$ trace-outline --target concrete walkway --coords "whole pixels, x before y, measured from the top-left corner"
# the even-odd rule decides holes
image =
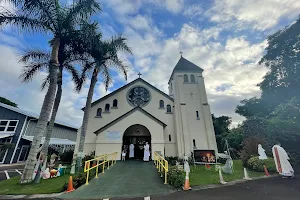
[[[163,184],[163,179],[159,177],[159,175],[152,161],[147,163],[138,161],[127,161],[123,162],[119,161],[118,163],[108,170],[106,170],[104,174],[100,174],[99,179],[94,179],[90,181],[89,185],[84,185],[75,191],[70,193],[64,194],[60,196],[61,198],[72,199],[99,199],[103,198],[124,197],[141,197],[165,194],[168,194],[174,192],[173,188],[171,186]]]

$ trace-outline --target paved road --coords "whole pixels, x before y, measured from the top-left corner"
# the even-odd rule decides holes
[[[13,166],[0,166],[0,181],[6,180],[15,176],[21,175],[22,171],[23,171],[24,165],[15,165]]]

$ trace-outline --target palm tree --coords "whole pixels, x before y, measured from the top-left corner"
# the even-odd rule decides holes
[[[61,7],[59,0],[6,0],[9,2],[13,3],[16,8],[16,12],[4,11],[0,13],[0,26],[9,24],[18,27],[21,31],[34,32],[49,33],[53,36],[50,44],[52,49],[51,51],[49,65],[49,86],[46,94],[43,103],[29,154],[20,182],[23,183],[31,182],[36,158],[42,137],[46,129],[47,125],[53,105],[56,91],[57,77],[57,72],[59,64],[58,59],[59,50],[61,39],[68,38],[76,31],[77,26],[82,19],[87,19],[94,13],[100,9],[100,5],[94,0],[77,0],[71,7]]]
[[[101,33],[96,33],[97,25],[93,24],[90,33],[89,39],[86,45],[88,49],[86,51],[89,56],[91,60],[83,69],[83,74],[86,72],[92,72],[91,80],[88,92],[86,103],[84,110],[84,114],[81,129],[78,151],[77,160],[77,167],[80,168],[83,154],[85,138],[88,122],[93,94],[94,94],[94,89],[97,82],[100,75],[102,80],[105,84],[105,88],[107,89],[111,83],[112,79],[110,71],[111,68],[116,68],[122,72],[127,81],[127,67],[120,58],[118,54],[122,52],[132,54],[131,50],[126,43],[126,38],[122,36],[117,36],[113,37],[109,40],[103,40]],[[81,83],[82,85],[84,81],[82,79]],[[80,83],[79,86],[77,89],[80,89]]]
[[[61,41],[61,45],[60,45],[58,57],[59,63],[59,69],[57,75],[57,89],[52,111],[49,123],[46,134],[44,143],[40,155],[48,156],[48,150],[49,144],[53,129],[57,113],[61,99],[62,95],[62,91],[63,71],[64,69],[71,73],[73,79],[76,85],[79,79],[78,73],[73,64],[77,63],[78,61],[82,61],[82,56],[74,54],[71,47],[64,44],[64,41]],[[23,82],[28,82],[32,80],[33,76],[37,74],[40,71],[45,70],[49,70],[49,65],[48,65],[50,58],[50,54],[46,52],[39,50],[31,50],[26,52],[21,58],[19,62],[25,63],[23,72],[20,77]],[[49,82],[49,74],[42,84],[41,89],[43,90]],[[46,168],[47,159],[44,159],[42,170]],[[35,180],[37,184],[40,179],[39,173],[38,172]],[[77,86],[77,91],[80,91],[80,86]],[[62,48],[68,46],[64,49]]]

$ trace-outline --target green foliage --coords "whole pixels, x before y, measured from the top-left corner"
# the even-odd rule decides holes
[[[85,156],[82,160],[82,165],[84,168],[85,165],[85,161],[90,160],[95,158],[95,151],[91,151],[93,152],[89,152],[91,153],[86,155]]]
[[[168,184],[169,184],[174,187],[177,188],[179,188],[183,186],[185,179],[185,172],[181,169],[179,169],[175,166],[171,166],[170,168],[169,166],[168,177]]]
[[[276,172],[276,166],[273,158],[269,158],[265,160],[260,160],[258,156],[252,156],[247,162],[247,167],[252,170],[258,172],[264,172],[264,165],[266,166],[269,172]]]
[[[17,104],[5,98],[0,96],[0,102],[4,104],[6,104],[10,106],[17,107]]]
[[[73,155],[74,151],[70,150],[68,151],[66,151],[60,155],[60,158],[63,163],[71,164],[73,157]]]
[[[241,152],[240,155],[242,162],[243,166],[246,167],[247,165],[248,160],[253,156],[257,156],[258,154],[258,144],[263,144],[263,142],[257,137],[249,137],[245,139],[244,140],[242,143],[243,147]]]
[[[165,157],[165,158],[168,162],[169,166],[175,166],[176,165],[176,161],[180,160],[179,159],[178,157]]]

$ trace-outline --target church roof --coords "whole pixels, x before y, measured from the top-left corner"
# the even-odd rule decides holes
[[[122,90],[130,86],[139,81],[143,82],[144,83],[150,87],[163,95],[172,101],[174,101],[174,99],[169,96],[169,95],[158,89],[146,81],[141,78],[138,78],[133,81],[123,86],[107,95],[106,95],[103,97],[95,101],[91,104],[91,107],[93,107],[93,106],[101,101],[102,101],[112,96]],[[81,109],[84,110],[85,106],[84,108]]]
[[[175,71],[194,72],[200,72],[200,73],[204,71],[204,70],[188,60],[181,56],[178,62],[174,68],[172,73],[170,77],[171,80],[171,78],[173,75]],[[170,81],[169,79],[169,83]]]
[[[160,124],[165,127],[166,126],[167,126],[166,124],[157,118],[152,115],[148,112],[141,108],[141,107],[138,106],[136,107],[124,114],[117,118],[111,122],[107,124],[99,129],[93,132],[96,134],[100,134],[99,133],[113,125],[119,121],[123,119],[131,114],[136,111],[139,111],[143,113],[154,120],[155,121],[159,123]]]

